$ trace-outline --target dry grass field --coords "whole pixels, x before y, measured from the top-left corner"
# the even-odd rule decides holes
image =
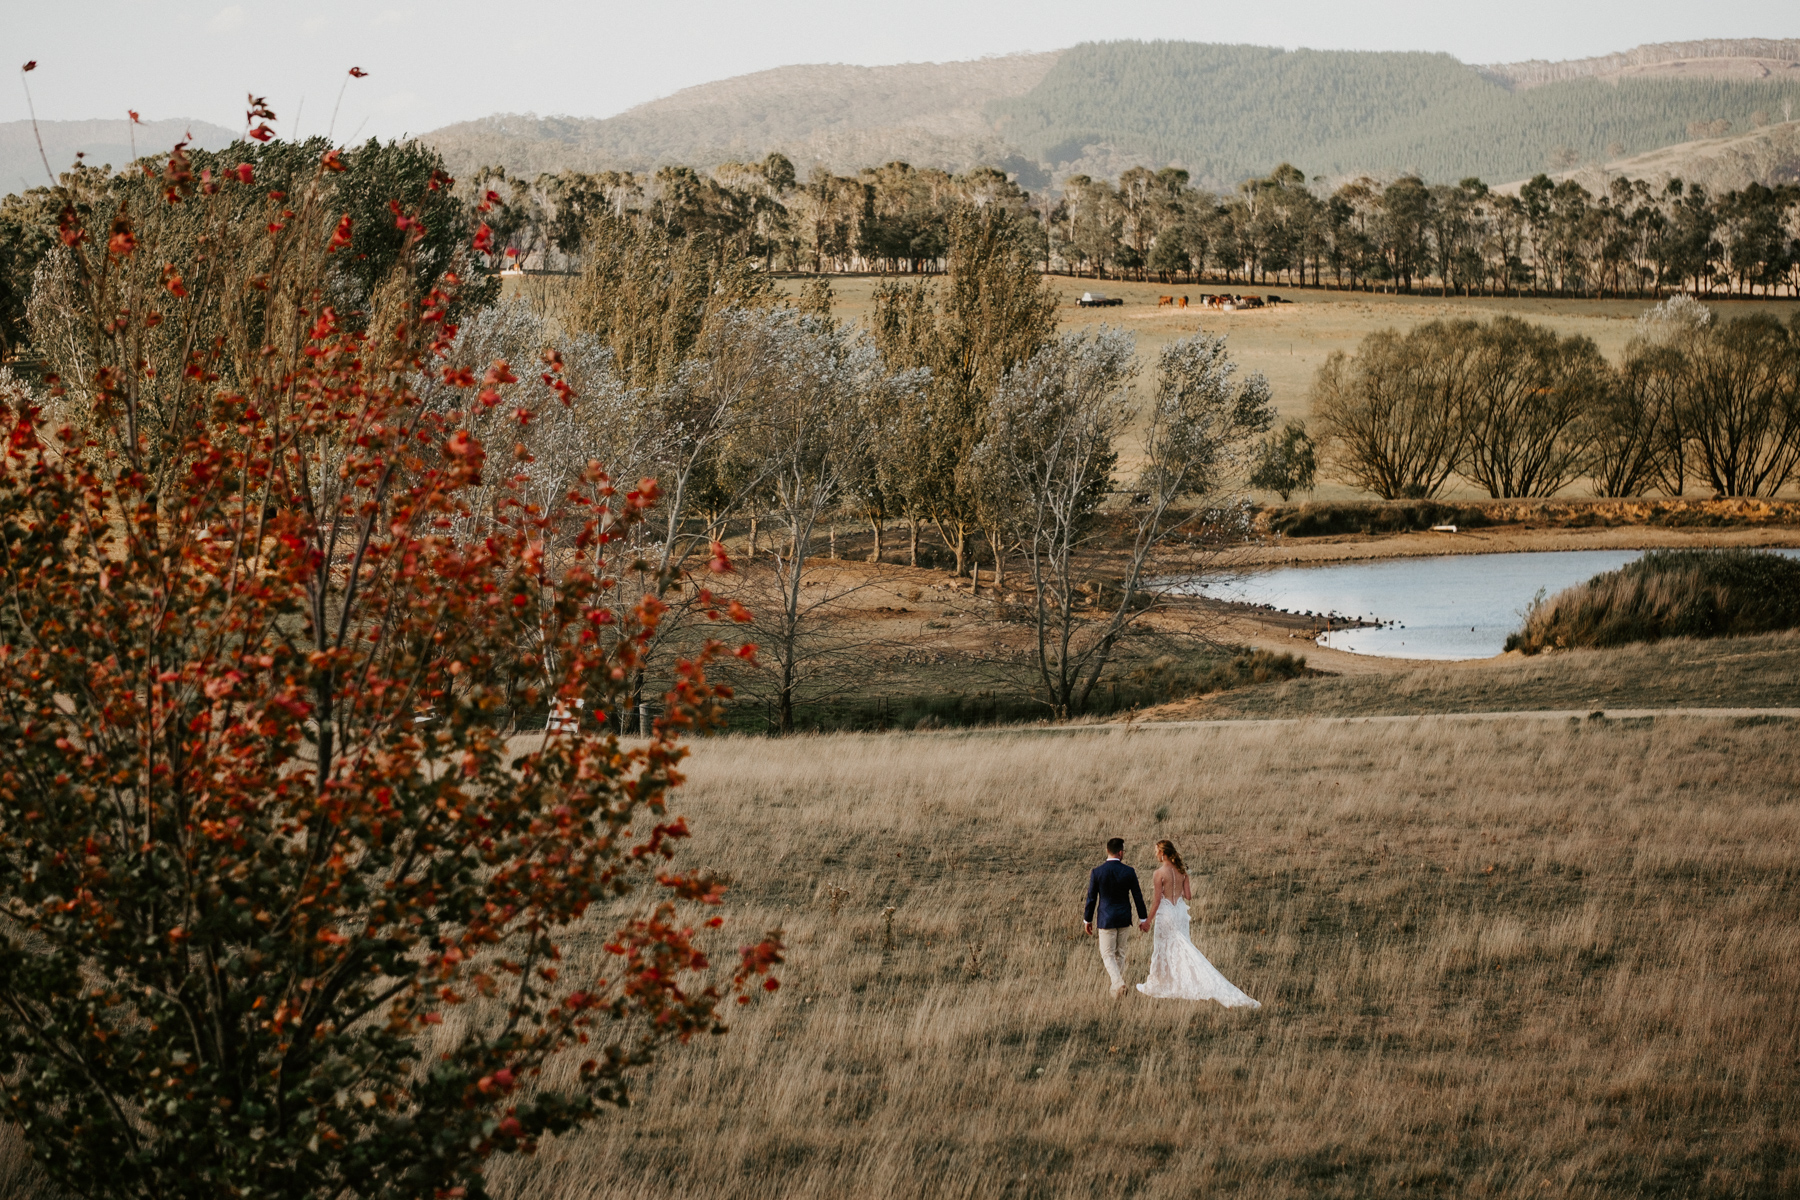
[[[1353,352],[1367,334],[1390,328],[1406,329],[1439,318],[1488,320],[1504,314],[1552,327],[1560,334],[1589,336],[1609,359],[1617,360],[1631,337],[1635,320],[1655,302],[1647,300],[1574,300],[1521,297],[1474,298],[1390,295],[1222,283],[1176,285],[1050,276],[1050,282],[1064,302],[1063,326],[1069,330],[1108,322],[1136,334],[1147,381],[1157,352],[1168,342],[1201,329],[1228,335],[1230,350],[1245,371],[1262,371],[1270,382],[1282,417],[1308,417],[1312,382],[1320,365],[1335,351]],[[1202,293],[1276,294],[1291,302],[1276,307],[1229,313],[1157,306],[1160,295],[1187,295],[1193,303]],[[880,280],[873,277],[845,277],[832,279],[839,316],[863,320],[869,312],[871,292]],[[1768,311],[1785,321],[1800,308],[1794,300],[1727,300],[1715,306],[1726,314]],[[1124,299],[1122,307],[1084,310],[1074,303],[1087,290]],[[1315,498],[1337,499],[1360,495],[1351,487],[1323,480]],[[1479,496],[1479,490],[1452,482],[1449,495]],[[1122,446],[1127,468],[1133,463],[1133,450]]]
[[[1368,334],[1391,328],[1406,330],[1419,323],[1442,318],[1488,320],[1503,314],[1550,326],[1560,334],[1589,336],[1609,359],[1617,360],[1632,335],[1634,322],[1654,301],[1645,300],[1576,300],[1529,297],[1464,298],[1285,288],[1278,284],[1165,284],[1048,276],[1062,302],[1062,325],[1070,331],[1107,322],[1135,333],[1144,368],[1139,387],[1148,383],[1156,354],[1168,342],[1201,330],[1227,334],[1232,354],[1244,370],[1265,373],[1283,419],[1310,415],[1310,389],[1319,366],[1335,351],[1353,352]],[[1278,294],[1291,303],[1262,309],[1227,313],[1191,307],[1185,310],[1157,306],[1160,295],[1187,295],[1193,303],[1202,293]],[[871,313],[871,295],[883,276],[832,277],[836,316],[861,322]],[[565,280],[546,276],[505,280],[504,296],[533,298],[554,308]],[[1800,307],[1793,299],[1716,301],[1715,308],[1730,315],[1764,310],[1786,322]],[[1124,306],[1101,309],[1080,308],[1075,301],[1087,290],[1124,299]],[[1365,495],[1344,484],[1323,479],[1313,499],[1341,499]],[[1121,448],[1125,471],[1135,464],[1135,440],[1128,436]],[[1447,495],[1474,497],[1484,493],[1453,481]],[[797,294],[801,279],[780,280],[783,290]]]
[[[1378,725],[1310,722],[717,741],[699,746],[682,806],[699,832],[691,855],[736,876],[728,934],[785,926],[792,947],[783,989],[721,1040],[680,1053],[645,1078],[637,1105],[498,1173],[498,1195],[562,1200],[675,1197],[1508,1196],[1778,1197],[1800,1193],[1800,748],[1793,723],[1669,717],[1629,723],[1429,718]],[[1127,861],[1146,869],[1153,837],[1173,837],[1195,871],[1195,938],[1223,972],[1264,1003],[1257,1013],[1107,994],[1096,946],[1077,929],[1085,875],[1110,833],[1128,839]],[[1150,945],[1135,938],[1129,964],[1141,979]]]
[[[1697,708],[1785,708],[1800,706],[1800,632],[1788,632],[1719,639],[1675,639],[1603,650],[1580,650],[1449,663],[1410,662],[1321,650],[1299,640],[1287,644],[1304,649],[1310,663],[1342,674],[1298,679],[1222,693],[1165,707],[1154,715],[1162,719],[1393,715],[1554,710]],[[1284,645],[1277,639],[1249,639],[1272,650]]]

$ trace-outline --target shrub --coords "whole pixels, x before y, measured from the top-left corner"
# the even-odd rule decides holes
[[[1743,550],[1654,550],[1635,562],[1571,588],[1532,609],[1520,631],[1508,637],[1505,649],[1533,654],[1548,648],[1601,647],[1655,641],[1667,637],[1717,637],[1782,630],[1800,626],[1800,562],[1780,555]]]
[[[1294,537],[1422,531],[1437,525],[1454,524],[1463,528],[1474,528],[1492,523],[1482,507],[1427,500],[1401,500],[1372,502],[1312,502],[1293,507],[1272,507],[1264,510],[1268,532]]]

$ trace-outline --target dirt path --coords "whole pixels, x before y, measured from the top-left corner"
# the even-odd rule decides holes
[[[1764,708],[1715,708],[1675,707],[1594,710],[1570,709],[1352,716],[1324,716],[1191,720],[1115,720],[1085,724],[968,727],[934,732],[926,736],[954,736],[974,734],[1104,733],[1110,736],[1126,736],[1140,732],[1217,727],[1237,729],[1302,725],[1390,724],[1430,721],[1467,721],[1532,720],[1555,721],[1582,720],[1635,720],[1674,717],[1708,719],[1770,718],[1800,720],[1800,708],[1786,707]]]

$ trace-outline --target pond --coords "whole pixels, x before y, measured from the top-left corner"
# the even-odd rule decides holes
[[[1338,650],[1381,656],[1449,660],[1489,657],[1503,652],[1506,637],[1519,628],[1533,598],[1541,588],[1548,596],[1640,557],[1640,549],[1524,552],[1395,559],[1311,567],[1278,568],[1199,589],[1205,595],[1298,612],[1382,622],[1381,626],[1335,630],[1319,637],[1319,644]],[[1775,552],[1796,556],[1800,551],[1784,550]]]

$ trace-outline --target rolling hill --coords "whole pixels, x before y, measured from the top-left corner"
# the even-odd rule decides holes
[[[1183,165],[1201,183],[1224,190],[1285,160],[1326,178],[1418,172],[1433,180],[1518,178],[1560,165],[1624,159],[1691,140],[1690,125],[1737,131],[1785,119],[1800,102],[1800,41],[1740,40],[1652,45],[1593,59],[1473,66],[1445,54],[1298,50],[1182,42],[1091,42],[1057,52],[954,63],[869,67],[822,65],[786,67],[693,87],[603,120],[504,114],[427,133],[457,171],[495,163],[525,174],[565,168],[641,170],[676,161],[705,168],[782,151],[804,172],[816,164],[842,171],[894,159],[957,170],[982,162],[1004,167],[1032,188],[1076,172],[1109,175],[1136,163]]]
[[[841,170],[897,158],[954,169],[1018,159],[1017,152],[998,134],[985,110],[993,101],[1029,93],[1056,63],[1059,53],[1003,56],[967,62],[872,67],[820,65],[783,67],[689,88],[604,120],[505,114],[450,126],[423,136],[443,152],[455,171],[497,163],[524,174],[563,169],[645,169],[673,161],[709,168],[730,160],[758,160],[779,149],[803,168],[819,163]],[[1032,171],[1036,163],[1007,161],[1008,169]]]

